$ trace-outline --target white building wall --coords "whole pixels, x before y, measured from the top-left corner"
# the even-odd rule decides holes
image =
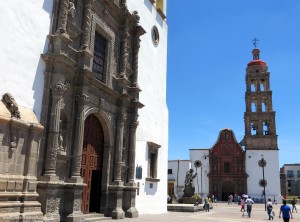
[[[146,33],[141,38],[141,43],[139,55],[138,83],[141,89],[140,101],[146,106],[139,110],[139,124],[136,136],[137,140],[136,147],[136,165],[142,166],[143,172],[141,180],[136,180],[140,185],[140,189],[136,201],[136,207],[140,214],[150,213],[162,213],[167,212],[167,187],[168,179],[167,175],[168,163],[168,110],[166,102],[166,77],[167,55],[167,24],[162,19],[152,4],[147,0],[127,0],[129,12],[138,11],[140,18],[140,25],[145,29]],[[147,176],[148,156],[148,151],[147,142],[151,142],[160,145],[158,156],[158,167],[157,178],[161,180],[159,182],[151,182],[144,180]],[[152,42],[151,29],[155,25],[159,32],[159,43],[157,46]],[[152,183],[153,188],[150,188],[150,183]]]
[[[275,197],[278,201],[281,201],[280,180],[279,163],[278,150],[246,150],[246,171],[249,176],[247,181],[248,193],[251,197],[261,199],[263,198],[262,193],[263,187],[259,186],[259,180],[263,179],[263,171],[261,166],[259,168],[258,161],[262,159],[262,154],[266,162],[266,167],[264,168],[264,172],[265,180],[267,180],[267,186],[265,187],[266,193],[266,197],[272,199],[272,201]]]
[[[2,30],[0,34],[0,65],[1,69],[0,78],[0,97],[5,93],[10,93],[15,99],[17,104],[33,110],[39,119],[41,111],[43,90],[44,74],[43,74],[45,65],[41,58],[41,54],[47,51],[47,35],[49,34],[53,1],[51,0],[44,1],[30,0],[23,1],[19,0],[10,0],[8,1],[0,1],[0,29]]]
[[[191,169],[191,164],[190,160],[172,160],[168,161],[168,169],[172,169],[172,174],[168,174],[168,180],[173,180],[174,182],[174,192],[177,193],[178,197],[181,198],[183,194],[184,185],[186,173],[188,171]],[[178,178],[178,184],[177,182],[177,176]],[[177,186],[178,185],[178,188]]]
[[[194,172],[197,172],[197,178],[196,176],[194,180],[195,184],[195,193],[199,193],[202,197],[206,197],[209,193],[209,179],[207,175],[208,175],[209,171],[209,159],[208,154],[209,156],[209,150],[207,149],[190,149],[190,157],[192,169],[194,169]],[[200,160],[202,164],[202,167],[197,169],[197,171],[194,165],[194,164],[196,160]],[[201,175],[202,172],[202,177]]]

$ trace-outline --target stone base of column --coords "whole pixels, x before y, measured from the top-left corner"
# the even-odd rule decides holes
[[[52,182],[38,181],[38,185],[39,201],[41,203],[41,207],[42,211],[45,216],[45,221],[53,221],[57,222],[62,221],[80,221],[81,216],[83,215],[81,211],[82,193],[82,189],[85,184],[67,183],[61,181],[57,182]]]
[[[131,207],[130,209],[125,212],[125,217],[131,218],[135,218],[138,217],[138,212],[136,208],[135,207]]]
[[[123,219],[125,218],[125,214],[122,208],[121,207],[117,207],[119,208],[114,209],[111,214],[112,219]]]
[[[46,182],[54,181],[52,182],[59,181],[59,177],[56,175],[50,175],[44,174],[41,178],[42,181],[48,181]]]
[[[67,182],[70,183],[83,184],[83,178],[81,177],[71,177],[67,179]]]
[[[112,212],[108,215],[112,217],[112,219],[121,219],[125,218],[125,213],[123,210],[123,191],[124,187],[120,186],[110,186],[109,189],[109,211]]]
[[[134,186],[130,187],[126,187],[124,190],[124,194],[123,207],[125,211],[125,216],[131,218],[139,217],[138,216],[138,212],[135,206],[136,196],[136,187]]]

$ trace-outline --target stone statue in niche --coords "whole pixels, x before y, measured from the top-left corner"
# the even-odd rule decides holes
[[[72,2],[69,3],[68,15],[70,16],[72,24],[73,23],[75,23],[75,19],[76,11],[75,4]]]
[[[63,142],[63,136],[61,131],[60,131],[58,139],[58,146],[60,150],[64,151]]]

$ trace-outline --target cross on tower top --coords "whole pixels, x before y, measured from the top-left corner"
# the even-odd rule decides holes
[[[258,42],[259,40],[256,38],[255,37],[252,41],[255,48],[257,48]]]

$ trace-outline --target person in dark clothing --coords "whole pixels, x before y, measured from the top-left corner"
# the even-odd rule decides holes
[[[294,211],[294,209],[297,214],[296,204],[296,201],[294,197],[292,201],[291,200],[292,206],[292,214]]]
[[[281,213],[282,215],[283,221],[285,222],[289,222],[291,218],[292,219],[293,219],[292,212],[291,213],[291,208],[287,205],[286,204],[286,200],[284,200],[282,201],[283,205],[280,208],[279,218],[281,218]]]

